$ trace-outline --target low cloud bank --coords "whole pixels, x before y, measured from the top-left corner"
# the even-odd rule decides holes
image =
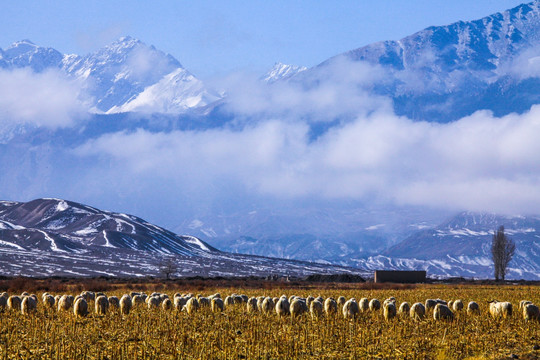
[[[202,193],[212,184],[235,184],[254,194],[262,194],[280,198],[311,197],[326,199],[346,199],[365,200],[374,198],[406,205],[423,205],[442,209],[488,211],[503,213],[537,213],[537,205],[540,200],[540,189],[537,185],[540,179],[540,143],[537,139],[540,132],[540,106],[535,106],[528,113],[497,118],[488,112],[481,111],[455,122],[444,124],[412,121],[385,111],[372,114],[332,128],[313,141],[309,138],[310,124],[302,121],[267,120],[237,129],[216,129],[201,131],[176,131],[168,133],[153,133],[140,129],[136,131],[109,134],[90,141],[76,149],[77,156],[98,158],[119,171],[131,174],[135,177],[151,174],[156,178],[174,179],[178,185]]]
[[[35,73],[28,68],[10,70],[0,69],[0,120],[4,126],[18,125],[22,124],[55,129],[55,128],[73,126],[76,120],[86,115],[87,109],[81,101],[81,84],[68,78],[58,70],[51,69],[40,73]]]

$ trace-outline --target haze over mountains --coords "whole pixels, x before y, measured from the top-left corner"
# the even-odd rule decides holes
[[[381,267],[428,268],[433,275],[484,277],[491,275],[488,247],[491,231],[504,224],[519,246],[509,277],[538,278],[540,273],[538,212],[540,167],[538,133],[540,81],[540,2],[536,1],[479,20],[429,28],[400,40],[375,43],[335,56],[310,69],[278,63],[264,75],[232,74],[224,79],[201,81],[170,55],[127,36],[94,53],[82,56],[65,54],[23,40],[0,52],[0,199],[24,201],[51,195],[138,215],[181,234],[193,235],[222,250],[373,268]]]

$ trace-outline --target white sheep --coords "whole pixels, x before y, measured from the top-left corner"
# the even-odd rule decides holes
[[[459,299],[453,302],[452,307],[454,311],[461,311],[464,307],[463,301]]]
[[[16,295],[13,295],[9,297],[7,301],[7,306],[9,310],[21,309],[20,308],[22,300],[21,297],[20,297]]]
[[[396,315],[396,309],[395,302],[391,301],[388,301],[383,307],[383,314],[386,321],[393,319]]]
[[[108,300],[110,308],[119,309],[119,301],[118,297],[114,296],[110,296],[109,298],[108,296]]]
[[[88,304],[84,297],[79,297],[75,302],[73,309],[75,316],[80,317],[86,317],[88,314]]]
[[[334,314],[338,312],[338,305],[336,301],[331,297],[330,297],[326,299],[324,303],[324,310],[327,315],[329,315]]]
[[[272,297],[266,297],[263,301],[261,307],[263,313],[267,315],[271,313],[273,310],[275,306],[275,303]]]
[[[339,296],[337,302],[340,306],[343,306],[346,302],[346,298],[343,296]]]
[[[27,296],[22,299],[21,304],[21,313],[24,315],[28,315],[35,312],[37,309],[37,302],[34,297],[28,296]]]
[[[262,308],[262,304],[265,298],[265,296],[261,296],[257,297],[257,306],[259,311],[261,312],[263,311]]]
[[[225,305],[226,307],[230,307],[234,306],[235,302],[234,297],[232,296],[227,296],[225,299]]]
[[[168,311],[172,310],[173,306],[173,304],[169,298],[165,298],[162,302],[161,306],[164,311]]]
[[[202,296],[198,298],[199,306],[202,308],[210,308],[211,302],[210,304],[210,299],[206,297],[202,297]]]
[[[143,304],[145,304],[145,299],[139,294],[137,294],[133,296],[130,295],[132,299],[132,302],[133,306],[137,306],[137,307]]]
[[[425,302],[425,310],[429,310],[435,308],[435,307],[437,304],[437,300],[433,299],[427,299]]]
[[[248,313],[258,312],[257,299],[254,297],[250,297],[252,298],[249,298],[246,304],[246,309]]]
[[[369,309],[372,311],[378,311],[381,307],[380,301],[377,299],[372,299],[369,303]]]
[[[308,311],[307,305],[304,300],[299,298],[295,298],[290,304],[289,310],[292,317],[295,318],[300,316],[306,312]]]
[[[360,311],[365,312],[367,312],[369,309],[369,299],[364,297],[365,298],[361,298],[359,302],[359,307]]]
[[[214,297],[211,301],[211,308],[212,312],[223,312],[224,310],[224,303],[222,299],[218,297]],[[249,306],[249,303],[248,304]]]
[[[454,315],[452,311],[449,309],[447,305],[441,304],[437,304],[434,309],[433,316],[435,320],[446,320],[451,321],[454,319]]]
[[[124,294],[121,298],[119,303],[120,307],[120,313],[125,316],[129,315],[130,312],[133,304],[132,303],[132,299],[128,294]]]
[[[69,297],[68,295],[62,295],[58,301],[57,302],[57,311],[67,311],[71,308],[72,304],[72,302]]]
[[[526,305],[531,304],[532,304],[532,302],[527,300],[521,300],[519,304],[519,310],[522,311]]]
[[[193,314],[199,309],[199,305],[198,300],[194,297],[193,297],[186,301],[185,309],[188,314]]]
[[[175,309],[180,312],[187,302],[188,299],[185,297],[180,296],[178,297],[175,296],[173,301]],[[212,300],[214,300],[213,298]]]
[[[524,320],[528,321],[532,321],[537,320],[535,321],[540,321],[540,312],[539,307],[531,303],[528,303],[524,305],[523,310],[523,316]]]
[[[147,300],[147,305],[148,309],[158,309],[161,304],[161,300],[160,297],[156,296],[151,296],[150,299]]]
[[[55,299],[52,295],[48,294],[47,294],[42,297],[42,299],[43,305],[48,309],[53,309],[55,305]]]
[[[395,298],[387,298],[389,299],[385,299],[382,305],[383,309],[387,304],[392,303],[395,305],[396,301]]]
[[[290,305],[288,300],[287,297],[283,296],[278,301],[275,305],[275,310],[278,316],[281,317],[285,316],[290,315]]]
[[[0,296],[0,312],[6,311],[5,310],[7,306],[7,298],[2,296]]]
[[[467,306],[467,314],[472,315],[480,315],[480,310],[479,305],[475,302],[474,301],[470,301]]]
[[[355,298],[352,298],[347,301],[344,303],[342,311],[344,318],[349,319],[355,319],[357,316],[359,312],[359,308],[358,303],[357,303]]]
[[[310,304],[310,312],[312,319],[318,319],[322,317],[323,313],[323,305],[320,301],[316,300],[313,300]],[[336,304],[336,312],[337,310],[337,303],[333,302]],[[331,301],[331,298],[326,299]],[[325,303],[326,305],[326,300]]]
[[[507,318],[512,316],[512,304],[509,302],[500,302],[496,300],[488,301],[489,305],[489,311],[492,317],[496,318],[500,317]]]
[[[306,304],[310,309],[311,302],[315,300],[315,298],[313,296],[309,295],[306,299]]]
[[[410,309],[410,317],[415,320],[421,320],[424,318],[426,309],[423,303],[417,302],[412,305]]]
[[[95,300],[95,313],[99,315],[106,315],[108,311],[109,307],[109,302],[107,297],[103,295],[99,295]]]
[[[243,296],[239,295],[236,295],[232,296],[234,300],[234,303],[237,304],[241,304],[245,301],[244,300]]]
[[[398,313],[402,316],[408,316],[410,311],[410,305],[408,302],[404,302],[399,306]]]

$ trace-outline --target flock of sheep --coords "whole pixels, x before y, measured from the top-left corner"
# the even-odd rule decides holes
[[[150,309],[177,310],[192,314],[204,307],[214,312],[222,312],[227,308],[244,306],[248,313],[260,312],[268,315],[274,312],[280,317],[289,316],[293,318],[309,313],[313,319],[318,319],[325,315],[333,315],[341,312],[345,319],[356,319],[361,313],[370,311],[374,312],[382,310],[385,321],[399,316],[410,317],[415,320],[422,320],[428,311],[432,311],[434,320],[453,320],[455,312],[464,311],[471,315],[480,315],[480,306],[472,300],[465,306],[462,300],[446,301],[439,299],[427,299],[425,303],[417,302],[411,305],[407,302],[403,302],[398,306],[395,298],[391,297],[381,302],[377,299],[362,298],[357,302],[355,298],[347,299],[341,296],[336,300],[331,297],[327,298],[309,296],[305,298],[296,296],[275,298],[262,296],[249,298],[248,296],[233,294],[222,299],[219,293],[205,297],[201,295],[185,294],[175,294],[172,301],[167,294],[153,293],[149,296],[139,292],[132,292],[121,297],[109,296],[99,292],[84,291],[79,296],[61,295],[53,296],[47,292],[42,295],[42,303],[45,308],[60,311],[72,311],[78,317],[86,317],[89,313],[89,303],[93,301],[96,315],[106,315],[110,307],[117,310],[126,317],[134,307],[145,306]],[[5,292],[0,295],[0,310],[20,310],[22,314],[27,315],[37,311],[38,297],[25,292],[20,295],[9,295]],[[511,302],[489,301],[489,313],[495,318],[507,318],[512,316],[513,308]],[[524,321],[540,321],[540,309],[530,301],[522,300],[519,305]]]

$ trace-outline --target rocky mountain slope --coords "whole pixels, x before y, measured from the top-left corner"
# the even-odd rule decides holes
[[[461,21],[445,26],[433,26],[399,40],[392,40],[375,43],[336,56],[294,77],[295,81],[313,85],[326,75],[329,68],[336,64],[365,62],[374,66],[373,72],[380,74],[373,85],[359,82],[357,86],[366,87],[374,93],[391,97],[396,114],[419,120],[442,122],[455,120],[481,109],[492,110],[497,116],[528,110],[532,105],[540,102],[540,84],[538,66],[540,39],[540,1],[534,1],[503,12],[494,14],[475,21]]]
[[[7,201],[0,202],[0,270],[3,275],[21,275],[42,276],[55,275],[100,276],[161,276],[159,269],[160,262],[172,260],[177,264],[181,276],[199,275],[208,276],[288,275],[299,276],[316,273],[361,273],[359,269],[263,257],[240,255],[221,252],[202,240],[191,236],[180,236],[145,221],[135,216],[98,210],[92,207],[69,201],[57,199],[39,199],[24,203]]]

